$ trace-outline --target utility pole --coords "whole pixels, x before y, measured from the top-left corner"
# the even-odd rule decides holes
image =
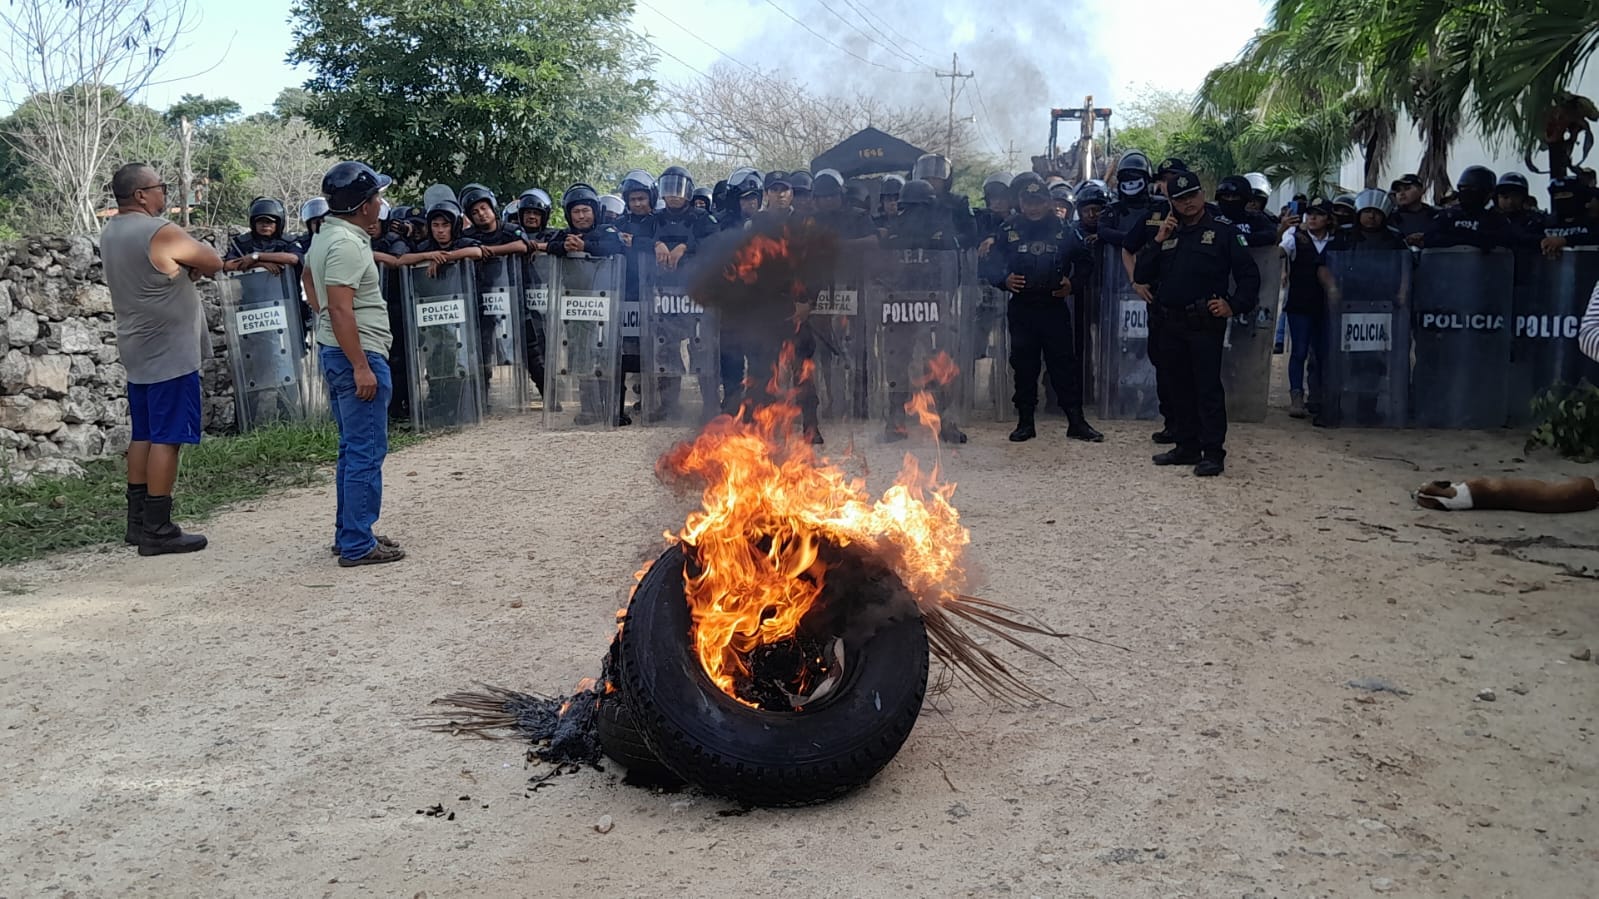
[[[935,77],[942,79],[946,78],[950,79],[948,111],[948,121],[945,150],[945,156],[952,156],[953,138],[955,118],[955,103],[958,93],[956,80],[968,80],[975,76],[973,72],[960,73],[957,54],[952,54],[952,66],[951,71],[947,73],[935,71]]]
[[[1006,153],[1006,171],[1014,171],[1015,161],[1017,154],[1013,138],[1009,143]]]

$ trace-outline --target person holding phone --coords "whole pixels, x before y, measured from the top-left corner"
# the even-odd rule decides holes
[[[1135,280],[1151,289],[1150,319],[1162,321],[1150,334],[1159,336],[1162,363],[1158,387],[1171,411],[1168,422],[1176,447],[1153,457],[1155,465],[1192,465],[1196,476],[1209,477],[1223,473],[1227,425],[1221,363],[1228,318],[1251,313],[1259,295],[1260,273],[1239,232],[1211,216],[1198,176],[1180,171],[1167,185],[1173,209],[1136,258]]]

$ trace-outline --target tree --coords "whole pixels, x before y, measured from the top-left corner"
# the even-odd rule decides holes
[[[169,125],[177,126],[181,120],[187,119],[198,128],[204,128],[222,125],[240,114],[242,109],[238,103],[228,98],[207,98],[201,95],[184,94],[179,101],[169,107],[164,116]]]
[[[363,159],[402,181],[478,181],[509,195],[530,184],[558,185],[600,168],[602,162],[617,155],[654,95],[654,81],[635,76],[654,65],[645,45],[627,26],[633,0],[348,0],[300,0],[293,8],[295,42],[289,61],[309,64],[315,73],[305,86],[312,99],[305,118],[329,136],[338,153]]]
[[[286,87],[281,90],[275,99],[272,106],[272,113],[279,118],[286,119],[297,117],[306,118],[313,101],[312,95],[302,88],[294,87]]]
[[[819,95],[801,82],[758,71],[753,76],[724,62],[714,65],[707,76],[670,90],[664,114],[686,155],[702,157],[729,168],[739,165],[785,169],[808,167],[811,159],[863,128],[870,125],[919,147],[944,147],[949,123],[944,109],[887,104],[864,90],[841,96]],[[951,157],[959,168],[973,169],[975,135],[969,122],[957,121]]]
[[[4,68],[9,100],[19,108],[31,105],[30,115],[14,115],[4,137],[28,164],[41,188],[50,195],[49,214],[61,216],[63,225],[82,232],[98,231],[97,211],[106,195],[104,186],[117,162],[111,151],[132,124],[123,113],[130,100],[149,83],[186,27],[187,9],[182,0],[31,0],[0,6],[0,39],[5,42]]]

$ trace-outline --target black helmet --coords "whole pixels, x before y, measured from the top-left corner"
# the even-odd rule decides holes
[[[1148,157],[1141,151],[1134,150],[1124,154],[1119,161],[1116,172],[1120,181],[1122,172],[1135,172],[1147,179],[1153,176],[1153,172]]]
[[[593,187],[585,183],[578,182],[569,187],[562,197],[562,208],[569,221],[571,210],[577,205],[581,204],[590,206],[596,218],[596,224],[599,224],[598,220],[601,210],[599,196]]]
[[[792,190],[796,193],[812,193],[814,181],[811,174],[802,170],[798,170],[789,174],[788,179]]]
[[[727,208],[728,197],[729,193],[729,184],[727,180],[723,179],[716,182],[711,191],[712,207],[717,210],[722,210]]]
[[[1006,198],[1010,197],[1010,186],[1014,176],[1005,172],[997,172],[987,176],[982,185],[982,195],[986,201],[997,197]]]
[[[463,188],[458,199],[460,209],[468,215],[477,203],[487,201],[493,209],[498,209],[499,205],[496,197],[492,190],[484,185],[473,183]]]
[[[868,182],[858,179],[851,179],[845,183],[844,189],[846,205],[851,206],[862,211],[869,211],[871,207],[871,186]],[[897,191],[890,196],[898,197]]]
[[[699,187],[694,189],[690,201],[695,204],[708,211],[714,206],[715,199],[713,189],[704,187]],[[704,201],[703,205],[699,204],[702,199]],[[725,184],[723,188],[725,194]]]
[[[1338,207],[1346,207],[1348,212],[1352,213],[1356,212],[1356,199],[1354,195],[1346,193],[1336,195],[1332,200],[1331,205],[1336,211]]]
[[[302,222],[309,222],[322,219],[328,212],[328,203],[324,197],[313,197],[305,202],[300,209],[300,218]]]
[[[764,179],[758,170],[751,168],[742,168],[735,171],[728,180],[728,192],[735,206],[736,201],[752,194],[761,195],[764,191]]]
[[[626,212],[626,202],[619,196],[615,194],[606,194],[599,197],[598,203],[602,222],[612,222]]]
[[[681,166],[674,165],[667,168],[663,171],[658,182],[659,196],[664,197],[679,197],[689,201],[697,192],[692,178],[686,169]]]
[[[276,223],[276,231],[274,236],[282,236],[287,220],[285,207],[282,202],[272,198],[264,197],[257,197],[252,201],[249,211],[249,221],[253,229],[255,221],[261,218],[268,218]]]
[[[836,171],[828,169],[817,174],[813,179],[812,192],[814,197],[837,197],[843,195],[843,181]]]
[[[906,181],[903,177],[896,175],[887,175],[882,180],[880,184],[879,193],[879,197],[899,197],[905,185]]]
[[[461,232],[462,211],[460,205],[454,201],[445,200],[435,204],[427,210],[426,221],[430,225],[435,218],[445,218],[450,222],[452,238],[459,237]]]
[[[912,179],[921,179],[936,178],[947,181],[951,178],[951,164],[946,157],[935,154],[924,154],[918,158],[913,167],[911,175]]]
[[[1585,215],[1585,206],[1590,195],[1589,188],[1577,177],[1551,178],[1548,186],[1551,202],[1551,211],[1563,220],[1568,221]]]
[[[324,174],[321,186],[322,193],[329,203],[329,212],[336,215],[352,213],[378,193],[390,185],[393,181],[389,176],[377,173],[364,163],[352,161],[336,163]]]
[[[1065,201],[1070,204],[1075,204],[1075,200],[1074,191],[1068,183],[1061,181],[1050,186],[1049,191],[1051,198],[1056,201]]]
[[[1110,201],[1108,194],[1103,187],[1092,181],[1082,183],[1077,189],[1075,199],[1078,209],[1087,206],[1106,206]]]
[[[1488,168],[1477,164],[1466,168],[1460,175],[1456,185],[1457,191],[1476,191],[1485,196],[1491,194],[1496,186],[1497,180],[1494,172]]]
[[[911,208],[933,204],[937,198],[937,192],[930,182],[920,179],[915,179],[905,184],[900,193],[899,204],[902,208]]]
[[[1254,189],[1249,180],[1244,175],[1228,175],[1219,181],[1216,190],[1216,197],[1219,202],[1224,195],[1233,195],[1245,202],[1252,197]]]
[[[1525,196],[1529,194],[1529,185],[1525,176],[1517,172],[1507,172],[1499,177],[1495,190],[1496,193],[1518,193]]]
[[[518,207],[518,213],[531,210],[544,213],[547,219],[553,207],[552,201],[547,192],[539,188],[531,188],[520,195]]]
[[[656,205],[658,194],[657,184],[654,177],[641,169],[636,169],[627,173],[622,180],[617,194],[625,202],[631,194],[642,191],[649,195],[649,203],[652,208]]]

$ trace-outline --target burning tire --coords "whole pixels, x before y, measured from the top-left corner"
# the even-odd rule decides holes
[[[908,737],[920,713],[928,678],[929,652],[926,632],[914,601],[891,572],[865,556],[831,549],[833,570],[848,570],[847,586],[849,602],[824,602],[807,615],[799,636],[785,645],[761,648],[751,667],[754,674],[736,697],[712,682],[694,649],[695,625],[685,595],[683,549],[674,545],[649,569],[633,595],[618,643],[621,686],[640,732],[656,757],[684,779],[705,790],[756,806],[799,806],[832,799],[866,783],[892,759]]]
[[[681,787],[683,779],[662,763],[650,747],[638,727],[634,716],[621,694],[603,697],[598,708],[597,737],[606,756],[627,770],[625,782],[633,785],[674,789]]]

